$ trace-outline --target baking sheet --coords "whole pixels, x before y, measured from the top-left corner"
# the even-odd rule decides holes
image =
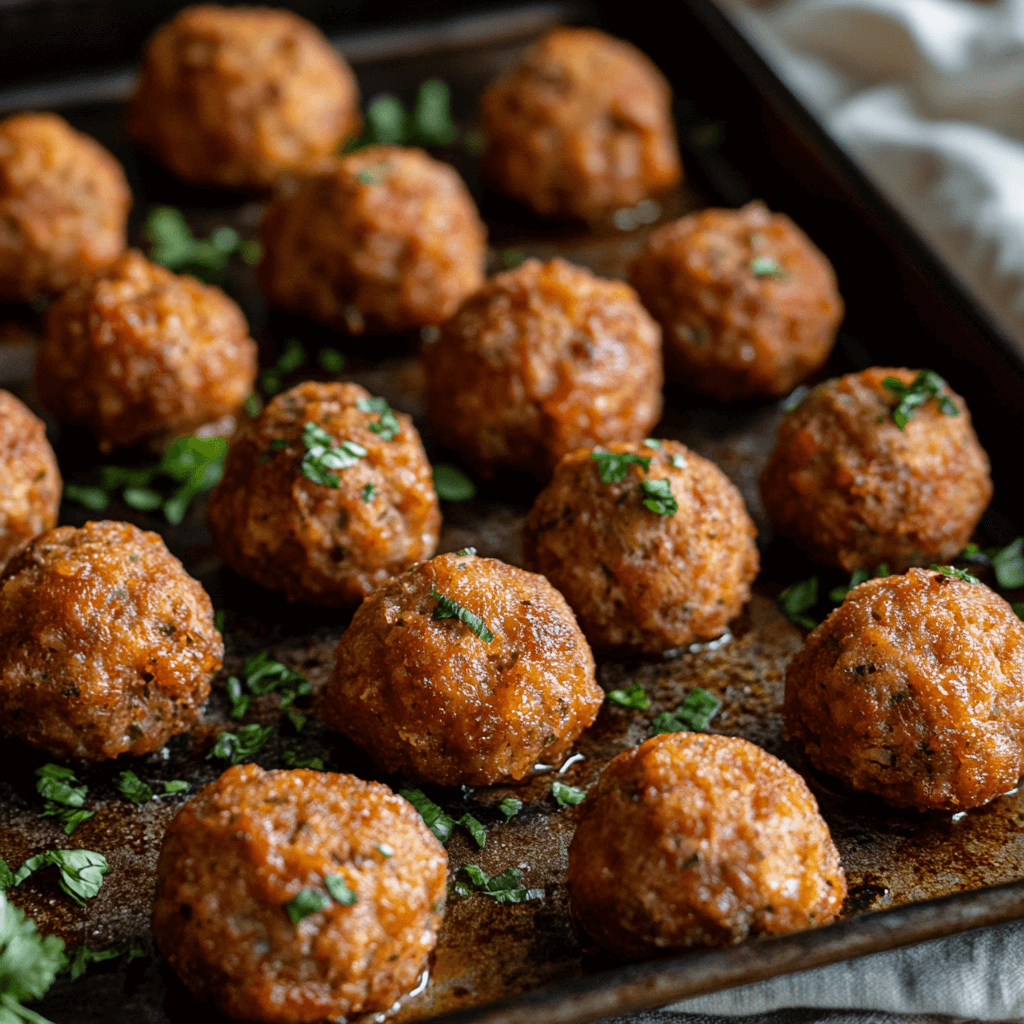
[[[664,419],[653,435],[676,438],[720,465],[740,488],[761,534],[763,570],[750,603],[723,643],[699,646],[667,658],[599,660],[599,680],[606,690],[639,681],[652,699],[647,713],[606,706],[565,769],[541,770],[521,785],[462,791],[424,787],[455,818],[468,810],[487,824],[487,847],[480,851],[461,828],[448,844],[452,870],[470,861],[492,874],[521,865],[526,886],[545,889],[544,900],[501,906],[483,895],[451,898],[426,989],[403,1003],[393,1019],[410,1020],[481,1006],[554,985],[508,1010],[508,1020],[587,1020],[734,983],[1024,914],[1022,886],[980,894],[978,888],[1016,881],[1024,872],[1023,797],[1015,792],[962,817],[894,810],[871,798],[849,796],[832,780],[808,770],[782,741],[781,706],[784,666],[802,643],[802,632],[781,616],[774,598],[782,587],[817,572],[825,589],[844,580],[819,571],[787,545],[772,541],[755,486],[782,412],[776,403],[721,406],[669,387]],[[724,702],[711,731],[744,736],[804,771],[833,833],[851,886],[843,923],[810,933],[625,967],[578,943],[569,921],[564,868],[575,812],[558,808],[547,792],[554,778],[586,789],[611,757],[648,737],[653,716],[675,707],[695,684],[708,689]],[[15,867],[32,854],[58,845],[104,852],[112,866],[99,895],[79,910],[59,890],[52,872],[40,872],[9,894],[14,902],[70,945],[100,948],[135,936],[147,940],[159,838],[183,797],[135,806],[118,797],[113,782],[126,766],[150,783],[184,777],[196,789],[217,776],[225,765],[206,758],[215,736],[228,722],[225,680],[260,649],[303,673],[319,689],[330,675],[333,649],[350,615],[290,606],[222,569],[209,543],[201,501],[179,527],[117,505],[108,514],[160,532],[227,615],[225,665],[200,724],[161,751],[130,762],[82,767],[77,777],[89,786],[88,807],[98,812],[69,838],[50,820],[41,818],[33,771],[49,759],[12,742],[3,744],[9,768],[0,784],[0,854]],[[441,75],[453,86],[456,117],[468,125],[478,90],[546,26],[582,9],[548,6],[475,23],[458,44],[449,26],[430,32],[361,36],[364,58],[356,67],[365,96],[394,90],[409,104],[420,80]],[[416,418],[433,461],[458,460],[435,446],[425,429],[422,383],[412,338],[344,340],[299,318],[268,313],[248,268],[237,265],[228,289],[244,306],[268,366],[287,337],[297,336],[312,355],[321,344],[339,347],[349,359],[345,374]],[[60,982],[39,1009],[58,1024],[105,1020],[184,1021],[196,1006],[171,972],[152,955],[145,960],[98,965],[79,983]],[[462,146],[440,153],[455,162],[474,188],[491,233],[491,270],[500,266],[503,253],[565,257],[604,275],[621,277],[649,231],[551,229],[478,188],[473,155]],[[127,143],[118,103],[66,107],[68,119],[109,146],[126,166],[136,198],[132,231],[138,245],[146,209],[162,201],[183,207],[200,234],[224,222],[253,237],[261,204],[181,186]],[[678,96],[684,156],[697,173],[661,206],[661,221],[713,203],[749,199],[759,169],[731,164],[721,128],[699,95]],[[526,478],[505,478],[482,484],[476,502],[445,505],[440,551],[475,545],[481,554],[521,562],[519,532],[538,485]],[[27,379],[38,312],[0,308],[0,381],[40,411]],[[329,768],[395,784],[341,739],[310,720],[300,744],[324,758]],[[825,377],[890,359],[886,341],[860,329],[855,308]],[[103,461],[79,431],[60,432],[51,424],[64,477],[81,483],[101,461],[125,463],[121,453]],[[281,766],[281,752],[300,741],[270,696],[256,699],[246,721],[275,725],[274,737],[253,760],[268,768]],[[1021,526],[998,508],[984,520],[980,543],[1006,543]],[[494,806],[509,794],[525,802],[522,812],[507,824]],[[62,508],[61,523],[80,524],[91,516],[70,502]],[[829,239],[805,224],[833,259]],[[919,901],[959,894],[938,908]],[[286,383],[328,375],[297,372]],[[986,395],[965,393],[970,404],[984,403]],[[889,914],[856,915],[895,907]]]

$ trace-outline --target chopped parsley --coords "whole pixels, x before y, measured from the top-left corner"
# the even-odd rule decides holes
[[[164,790],[162,794],[156,794],[151,787],[130,770],[125,770],[120,773],[116,785],[119,792],[124,798],[136,804],[141,804],[160,797],[172,795],[189,790],[189,783],[183,780],[172,780],[164,782]]]
[[[347,469],[367,454],[367,450],[355,442],[346,439],[335,447],[334,439],[315,423],[307,422],[303,428],[302,442],[306,450],[300,465],[301,474],[313,482],[336,489],[340,487],[340,480],[329,471]]]
[[[751,260],[749,266],[752,273],[757,277],[765,277],[777,279],[785,279],[790,275],[781,264],[771,256],[765,255],[760,255]]]
[[[629,452],[617,453],[601,450],[596,450],[591,453],[591,458],[598,463],[600,478],[603,483],[615,483],[624,479],[629,466],[635,464],[641,466],[645,472],[649,469],[652,457],[644,457]]]
[[[324,770],[324,760],[310,751],[300,746],[293,746],[285,750],[282,755],[282,761],[288,769],[302,768],[320,771]]]
[[[681,731],[704,732],[722,707],[721,701],[708,691],[700,687],[694,687],[682,703],[672,712],[667,712],[657,715],[653,722],[653,735]]]
[[[317,362],[320,368],[326,372],[334,374],[340,373],[344,369],[346,362],[345,356],[339,350],[332,347],[324,347],[319,350],[317,354]]]
[[[650,702],[640,682],[634,682],[627,690],[615,689],[608,692],[606,696],[608,701],[622,707],[640,710],[647,710],[650,706]]]
[[[228,226],[220,226],[214,229],[209,238],[199,239],[193,233],[181,211],[171,206],[155,206],[148,212],[144,230],[151,244],[149,259],[177,273],[187,273],[209,284],[223,285],[227,278],[231,255],[237,255],[246,263],[252,265],[258,263],[261,257],[261,247],[259,241],[242,239],[236,230]]]
[[[101,888],[104,876],[109,870],[108,862],[102,854],[82,849],[67,850],[62,849],[48,851],[29,858],[13,876],[13,885],[17,886],[36,871],[49,866],[56,866],[60,873],[59,886],[79,906],[84,906],[83,899],[95,897]]]
[[[938,400],[940,412],[949,416],[959,416],[959,411],[954,401],[947,395],[943,395],[943,391],[947,386],[945,380],[938,374],[930,370],[922,370],[910,385],[905,384],[896,377],[886,377],[881,384],[896,396],[898,401],[892,412],[893,420],[901,430],[905,430],[917,407],[934,398]]]
[[[206,759],[216,758],[230,761],[231,765],[236,765],[262,748],[270,737],[273,730],[272,726],[261,726],[255,723],[243,727],[236,733],[223,731],[218,735],[214,746]]]
[[[1020,620],[1024,620],[1024,602],[1015,602],[1010,605],[1012,610]]]
[[[501,252],[500,256],[500,260],[504,269],[509,270],[514,269],[521,265],[526,259],[526,255],[522,250],[516,249],[506,249]]]
[[[477,819],[467,812],[458,820],[458,824],[463,825],[469,832],[472,837],[480,848],[484,848],[486,843],[486,830],[484,825]]]
[[[834,587],[829,592],[829,600],[837,604],[842,603],[848,593],[864,582],[872,578],[885,577],[890,575],[887,565],[883,563],[876,566],[873,574],[865,568],[858,568],[852,573],[848,585]]]
[[[361,493],[362,501],[365,503],[372,501],[376,493],[375,487],[373,483],[369,482],[364,487]]]
[[[930,565],[929,570],[940,572],[943,576],[956,579],[960,581],[972,584],[976,584],[980,583],[979,578],[962,569],[957,569],[953,567],[945,567],[937,565]]]
[[[652,438],[646,438],[643,443],[646,447],[657,450],[662,447],[662,443],[660,440]]]
[[[307,363],[307,354],[305,348],[295,337],[286,340],[278,358],[273,366],[265,369],[259,374],[259,386],[266,396],[276,395],[282,389],[282,377],[295,372]]]
[[[1024,587],[1024,538],[1019,537],[1003,548],[990,551],[989,555],[998,585],[1006,589],[1016,589]]]
[[[507,797],[501,801],[498,807],[499,811],[504,815],[507,822],[517,815],[521,809],[523,805],[522,801],[514,797]]]
[[[391,846],[385,843],[374,844],[374,849],[384,857],[388,859],[394,856],[395,851]]]
[[[585,799],[586,795],[585,791],[576,787],[570,786],[558,781],[554,781],[551,786],[551,792],[560,807],[564,807],[578,805]]]
[[[678,469],[687,469],[687,462],[684,455],[677,453],[671,456],[671,461],[673,466]]]
[[[232,703],[231,718],[240,719],[247,713],[252,695],[261,696],[276,691],[280,698],[280,706],[298,732],[305,726],[306,716],[292,706],[297,698],[307,696],[312,693],[312,685],[303,675],[270,657],[267,651],[248,657],[243,666],[243,675],[248,693],[244,692],[241,680],[235,676],[230,677],[227,684],[227,694]]]
[[[383,441],[392,441],[401,431],[400,423],[386,400],[380,396],[356,400],[356,407],[359,411],[379,415],[379,421],[369,424],[369,429],[380,436]]]
[[[353,906],[358,900],[357,894],[349,888],[343,876],[336,874],[330,874],[324,876],[324,884],[333,899],[338,903],[345,906]]]
[[[314,889],[303,889],[290,901],[283,906],[290,920],[296,924],[305,918],[313,914],[325,910],[331,903],[330,898]]]
[[[443,80],[429,79],[420,84],[412,113],[408,115],[398,97],[390,94],[378,94],[368,104],[363,133],[358,139],[348,142],[344,148],[347,153],[375,144],[392,145],[448,146],[457,139],[457,130],[450,112],[450,89]]]
[[[476,487],[470,478],[461,470],[450,464],[439,463],[432,466],[433,485],[439,498],[446,501],[458,502],[471,500],[476,497]]]
[[[494,635],[487,627],[483,619],[466,609],[453,599],[441,593],[432,587],[431,596],[437,599],[438,603],[432,615],[432,620],[442,620],[456,618],[466,624],[472,633],[488,644],[494,640]]]
[[[95,950],[83,945],[75,948],[65,969],[71,981],[76,981],[86,973],[89,964],[102,962],[126,956],[128,963],[140,958],[148,956],[147,950],[141,941],[136,938],[130,938],[126,944],[122,943],[100,950]]]
[[[786,588],[778,597],[778,601],[784,613],[791,621],[805,629],[810,630],[814,629],[817,624],[814,620],[805,614],[817,604],[818,598],[818,578],[814,576],[809,579],[797,582]]]
[[[72,770],[56,764],[48,763],[37,769],[37,792],[44,800],[43,816],[56,818],[64,827],[65,835],[71,835],[81,823],[94,816],[95,812],[83,809],[88,790],[87,786],[78,784],[78,780]]]
[[[47,1020],[33,1011],[23,1008],[22,1003],[38,1001],[44,997],[58,974],[67,966],[63,940],[56,936],[43,936],[38,933],[35,922],[20,909],[10,904],[5,897],[0,886],[0,1023],[5,1024],[49,1024]]]
[[[513,866],[497,876],[489,876],[475,864],[468,864],[459,869],[467,874],[471,882],[480,892],[493,898],[499,903],[519,903],[544,897],[544,889],[527,889],[522,883],[522,870]],[[461,880],[455,883],[455,892],[459,895],[466,896],[471,895],[471,890]]]
[[[484,825],[467,812],[457,821],[445,812],[419,789],[411,786],[407,786],[399,790],[399,794],[409,802],[420,814],[428,828],[441,843],[445,843],[450,839],[456,824],[460,824],[468,830],[479,847],[484,848],[486,840],[486,831]]]
[[[644,504],[647,509],[663,517],[672,517],[678,512],[678,504],[671,491],[670,482],[666,477],[660,479],[647,479],[640,482],[640,490],[645,495]]]
[[[371,167],[365,168],[355,173],[355,178],[362,184],[372,186],[380,185],[386,178],[392,167],[390,161],[384,161]]]

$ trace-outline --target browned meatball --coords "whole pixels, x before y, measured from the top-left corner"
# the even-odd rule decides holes
[[[655,736],[611,761],[580,807],[580,822],[569,849],[568,881],[573,915],[595,942],[618,955],[636,957],[658,952],[737,943],[753,933],[784,934],[827,923],[839,913],[846,893],[845,877],[827,826],[805,781],[787,765],[744,739],[680,732]]]
[[[36,384],[42,401],[61,422],[89,426],[103,452],[144,442],[167,440],[234,413],[250,394],[257,370],[257,351],[240,308],[218,288],[206,286],[190,276],[176,275],[131,249],[108,269],[67,291],[50,309],[36,364]]]
[[[445,899],[447,855],[412,806],[385,786],[346,775],[303,770],[265,772],[255,764],[232,767],[180,810],[167,828],[157,867],[158,890],[151,924],[156,945],[197,999],[211,999],[221,1011],[238,1020],[300,1024],[389,1009],[396,999],[414,987],[435,944]]]
[[[569,603],[594,650],[608,654],[655,653],[719,635],[747,601],[759,564],[755,529],[737,489],[718,467],[674,441],[663,441],[657,449],[637,444],[614,444],[605,449],[581,449],[563,458],[552,480],[537,499],[526,522],[523,541],[526,567],[547,577]]]
[[[358,384],[306,382],[274,398],[254,421],[245,424],[230,444],[223,476],[208,501],[208,525],[221,556],[230,567],[268,589],[283,591],[289,600],[329,606],[353,606],[393,576],[435,551],[441,519],[429,465],[418,434],[408,415],[390,413],[382,399],[374,399]],[[316,446],[334,446],[335,456],[316,455]],[[331,465],[332,459],[346,466],[340,469]]]
[[[496,275],[443,327],[440,339],[424,347],[429,414],[435,440],[458,450],[480,472],[488,477],[504,466],[548,478],[562,456],[582,446],[643,439],[659,418],[662,409],[660,331],[627,284],[598,278],[585,270],[557,259],[544,263],[529,259],[518,268]]]
[[[482,283],[487,236],[467,187],[453,168],[420,150],[391,146],[371,146],[335,161],[331,168],[302,182],[290,191],[282,191],[268,207],[262,226],[263,259],[258,269],[258,277],[272,304],[306,314],[355,336],[368,331],[403,331],[441,323]]]
[[[533,47],[518,67],[488,88],[481,98],[480,119],[487,142],[481,172],[497,189],[521,201],[543,216],[590,220],[622,207],[632,206],[677,184],[682,175],[671,115],[671,88],[649,58],[630,44],[591,28],[558,28]]]
[[[893,805],[952,811],[979,806],[1016,787],[1024,768],[1024,624],[1003,599],[981,583],[969,583],[932,570],[910,569],[905,575],[874,579],[857,586],[813,633],[787,670],[785,712],[787,735],[802,744],[814,765],[843,779],[853,788],[874,793]]]
[[[963,549],[992,495],[988,457],[977,441],[964,400],[944,385],[939,399],[931,398],[917,408],[903,430],[893,420],[898,397],[882,384],[890,376],[910,386],[919,375],[908,369],[873,368],[819,384],[780,424],[776,448],[760,480],[763,503],[778,533],[795,541],[815,559],[850,571],[883,564],[898,572],[910,566],[949,561]]]
[[[93,139],[74,130],[63,118],[50,113],[19,114],[0,121],[0,301],[21,301],[61,292],[77,281],[114,261],[126,248],[126,222],[133,198],[118,160]]]
[[[844,308],[830,262],[786,215],[771,213],[761,202],[752,202],[738,210],[711,209],[690,215],[656,230],[631,268],[630,279],[646,306],[663,327],[666,365],[670,374],[692,389],[725,401],[760,396],[782,396],[824,364],[831,350]]]
[[[11,556],[28,540],[55,525],[61,498],[62,481],[53,451],[46,438],[44,423],[10,393],[0,388],[0,571]]]
[[[288,11],[265,8],[204,5],[185,9],[156,32],[146,47],[139,85],[129,107],[129,130],[133,137],[178,176],[189,183],[237,188],[265,188],[288,173],[316,169],[359,129],[358,90],[352,71],[313,24]]]
[[[211,602],[200,584],[187,575],[156,533],[144,532],[126,522],[88,522],[83,528],[59,527],[37,537],[11,559],[0,578],[0,731],[60,758],[72,757],[93,760],[152,752],[193,723],[210,691],[210,679],[222,665],[223,641],[214,626]]]
[[[448,785],[483,785],[522,778],[539,761],[557,764],[579,735],[595,718],[604,696],[594,679],[594,659],[568,605],[546,579],[493,559],[479,558],[468,551],[441,555],[389,581],[364,601],[337,647],[335,674],[321,702],[320,713],[326,723],[358,744],[386,771],[401,771],[417,779]]]

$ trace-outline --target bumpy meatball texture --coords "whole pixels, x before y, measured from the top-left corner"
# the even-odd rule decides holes
[[[890,376],[910,385],[917,377],[916,371],[878,367],[819,384],[780,424],[776,446],[759,484],[764,505],[778,533],[795,541],[815,559],[850,571],[885,564],[891,571],[951,560],[963,549],[992,495],[988,458],[975,436],[964,400],[945,386],[942,396],[950,405],[932,398],[917,408],[903,431],[892,418],[898,397],[882,384]]]
[[[406,415],[378,411],[388,409],[357,384],[306,382],[274,398],[256,419],[244,425],[230,444],[223,476],[208,500],[208,524],[219,553],[229,566],[267,589],[282,591],[290,600],[330,606],[353,606],[390,578],[435,551],[441,518],[428,462],[415,427]],[[309,447],[328,444],[349,454],[346,468],[317,471],[319,460]],[[308,425],[323,433],[317,441]]]
[[[565,601],[544,578],[500,562],[466,553],[442,555],[419,565],[379,588],[360,606],[337,648],[335,673],[319,707],[326,723],[358,744],[385,770],[445,785],[481,785],[520,779],[539,761],[557,764],[578,736],[595,719],[604,694],[594,681],[594,658]]]
[[[27,541],[56,524],[61,497],[62,482],[54,453],[46,438],[44,423],[10,393],[0,388],[0,571],[11,556]]]
[[[594,650],[609,654],[656,653],[720,634],[746,603],[759,564],[755,529],[737,489],[716,466],[674,441],[663,441],[657,449],[637,444],[613,444],[602,450],[581,449],[565,457],[532,508],[524,530],[525,566],[547,577],[569,603]],[[671,501],[658,499],[667,481]]]
[[[61,292],[79,280],[114,261],[126,248],[126,224],[132,198],[121,166],[111,154],[91,138],[71,128],[63,118],[49,112],[14,115],[0,121],[0,301],[23,301]]]
[[[257,351],[240,308],[218,288],[204,285],[192,277],[174,274],[131,249],[106,270],[67,291],[50,309],[36,364],[36,384],[42,401],[61,422],[89,426],[102,451],[169,439],[236,412],[251,392],[257,369]]]
[[[663,329],[665,357],[670,374],[693,390],[724,400],[783,395],[827,361],[844,308],[830,262],[786,215],[771,213],[761,202],[753,202],[738,210],[712,209],[697,212],[656,230],[631,268],[630,281]]]
[[[214,626],[211,602],[200,584],[187,575],[156,533],[142,531],[126,522],[89,522],[83,528],[60,527],[42,534],[11,559],[0,578],[0,731],[60,758],[96,760],[151,752],[191,726],[209,693],[211,678],[220,667],[224,642]]]
[[[671,115],[671,94],[668,84],[649,58],[630,44],[590,28],[558,28],[532,48],[518,67],[488,88],[481,98],[480,119],[487,141],[481,172],[498,190],[521,201],[543,216],[590,220],[622,207],[630,207],[677,184],[682,175]]]
[[[618,955],[636,957],[656,952],[737,943],[753,933],[786,934],[829,922],[839,913],[846,891],[845,877],[828,829],[804,780],[784,763],[743,739],[685,732],[657,735],[612,760],[580,807],[580,822],[569,849],[568,881],[573,915],[595,942]]]
[[[265,188],[286,174],[316,169],[337,150],[343,140],[356,134],[360,125],[358,88],[350,68],[315,26],[289,11],[264,8],[203,5],[185,9],[155,33],[146,48],[139,85],[129,108],[129,130],[134,138],[179,177],[190,183],[235,188]]]
[[[392,146],[372,146],[337,160],[328,169],[279,194],[267,209],[262,226],[263,258],[258,271],[260,282],[273,305],[306,314],[355,336],[370,332],[404,331],[441,323],[483,283],[486,232],[465,184],[454,169],[419,150]]]
[[[597,278],[585,270],[558,259],[544,263],[530,259],[517,268],[494,276],[442,329],[440,339],[424,348],[429,414],[436,442],[458,450],[479,472],[490,477],[500,468],[512,468],[548,478],[561,457],[579,447],[643,439],[660,417],[662,405],[661,332],[627,284]]]
[[[1002,598],[983,585],[961,581],[936,571],[911,569],[904,575],[871,580],[853,589],[840,606],[808,636],[806,644],[787,669],[785,709],[787,735],[801,744],[814,765],[843,779],[854,789],[870,791],[893,805],[954,811],[979,806],[1014,788],[1024,770],[1024,625]]]
[[[384,785],[344,775],[303,770],[265,772],[254,764],[232,767],[181,809],[168,827],[157,866],[158,892],[153,911],[153,935],[160,951],[196,998],[212,1000],[221,1011],[238,1020],[299,1024],[388,1009],[398,997],[413,988],[436,941],[444,904],[447,855],[413,808]],[[287,908],[303,892],[320,907],[293,922]]]

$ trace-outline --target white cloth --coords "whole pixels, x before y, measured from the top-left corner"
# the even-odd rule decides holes
[[[754,11],[736,0],[726,0],[729,11],[786,82],[942,256],[1024,352],[1024,0],[1002,0],[989,4],[960,0],[793,0],[766,11]]]

